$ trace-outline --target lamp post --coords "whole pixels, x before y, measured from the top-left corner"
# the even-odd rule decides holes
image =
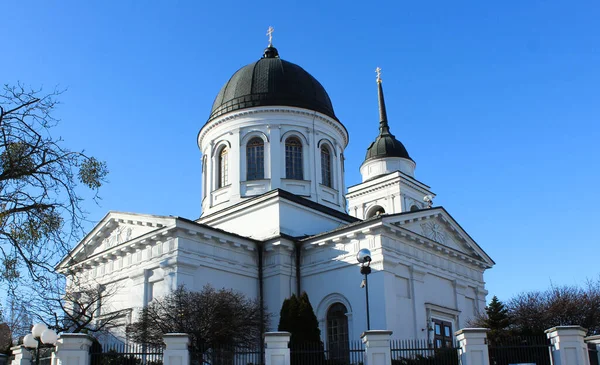
[[[371,272],[370,264],[371,260],[371,254],[370,250],[366,249],[361,249],[357,254],[357,261],[361,264],[360,269],[360,273],[364,275],[364,279],[361,283],[361,288],[364,287],[366,296],[366,308],[367,326],[367,330],[370,330],[370,318],[369,307],[368,284],[368,276]]]
[[[26,335],[23,339],[23,345],[27,348],[31,349],[35,349],[35,364],[39,365],[40,356],[39,351],[40,344],[44,344],[55,345],[58,338],[58,336],[54,330],[48,328],[45,324],[41,323],[36,323],[32,328],[31,333]]]

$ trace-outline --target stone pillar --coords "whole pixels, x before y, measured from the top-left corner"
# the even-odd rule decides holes
[[[379,330],[371,330],[363,333],[361,337],[362,341],[365,345],[364,363],[367,365],[391,365],[391,356],[390,337],[393,331]]]
[[[289,332],[267,332],[264,339],[265,343],[265,365],[290,365],[290,350],[288,346],[291,335]]]
[[[171,333],[163,335],[163,340],[166,346],[163,356],[163,365],[190,365],[190,356],[188,347],[189,345],[189,336],[184,333]]]
[[[92,344],[92,340],[88,335],[80,333],[64,333],[59,336],[56,345],[56,349],[51,358],[51,364],[62,365],[90,365],[90,348]]]
[[[552,353],[553,365],[590,365],[588,351],[584,338],[587,330],[579,326],[558,326],[545,331],[553,346]]]
[[[591,336],[587,337],[584,339],[587,344],[592,344],[592,346],[595,346],[596,352],[595,356],[597,357],[599,365],[600,363],[600,335],[595,335],[597,336]],[[594,356],[591,353],[590,356]],[[590,362],[591,364],[591,359]]]
[[[487,341],[487,333],[489,330],[485,328],[465,328],[454,333],[459,343],[459,354],[462,365],[489,365],[489,355]]]
[[[11,349],[13,356],[14,354],[14,358],[12,361],[10,365],[31,365],[33,360],[33,357],[30,350],[26,348],[22,345],[18,345],[20,346],[12,347]]]

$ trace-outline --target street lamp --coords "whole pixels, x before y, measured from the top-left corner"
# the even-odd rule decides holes
[[[31,333],[24,336],[23,341],[23,345],[27,348],[31,349],[35,349],[36,363],[34,364],[39,365],[39,351],[40,343],[52,345],[56,344],[58,336],[54,330],[48,328],[45,324],[41,323],[36,323],[32,328]]]
[[[365,287],[366,299],[366,306],[367,326],[367,330],[370,330],[370,319],[369,308],[368,285],[368,276],[371,272],[370,264],[371,260],[371,251],[365,248],[360,250],[357,254],[357,260],[361,265],[360,269],[360,273],[364,275],[364,279],[361,283],[361,288]]]

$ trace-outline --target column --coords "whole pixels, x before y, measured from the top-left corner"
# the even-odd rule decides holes
[[[365,365],[391,365],[391,358],[390,337],[393,331],[377,330],[372,330],[370,331],[366,331],[362,334],[361,338],[365,346],[365,350],[364,361]]]
[[[290,365],[290,350],[288,346],[291,335],[289,332],[267,332],[265,335],[265,365]]]
[[[584,339],[587,344],[592,344],[590,345],[595,346],[596,353],[594,355],[591,351],[589,356],[596,356],[597,360],[600,365],[600,335],[595,335],[597,336],[591,336],[587,337]],[[591,359],[590,358],[590,363],[592,363]]]
[[[30,350],[26,348],[22,345],[18,345],[20,346],[12,347],[11,349],[13,356],[14,354],[14,358],[12,361],[10,365],[31,365],[33,361],[33,357]]]
[[[52,354],[51,363],[54,364],[83,365],[90,365],[90,348],[92,344],[92,339],[87,334],[77,333],[64,333],[59,336],[56,345],[56,351]]]
[[[487,333],[489,330],[485,328],[466,328],[455,332],[455,335],[459,344],[459,352],[460,360],[462,365],[489,365],[489,355],[487,341]]]
[[[553,346],[552,351],[553,365],[590,365],[588,350],[584,338],[587,330],[579,326],[557,326],[545,331]]]
[[[163,365],[190,365],[190,358],[188,346],[189,346],[189,336],[184,333],[171,333],[163,335],[163,340],[166,346],[163,356]]]

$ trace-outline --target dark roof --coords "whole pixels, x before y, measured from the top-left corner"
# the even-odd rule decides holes
[[[390,131],[388,123],[382,86],[381,80],[378,78],[378,89],[379,109],[380,119],[379,134],[373,143],[368,147],[365,159],[365,161],[372,159],[376,159],[390,157],[398,157],[412,160],[403,144],[395,138],[395,137]]]
[[[276,48],[269,46],[261,59],[239,69],[221,89],[215,100],[208,121],[229,112],[247,108],[263,106],[292,106],[317,111],[337,120],[330,98],[321,84],[311,75],[298,65],[281,59]]]

